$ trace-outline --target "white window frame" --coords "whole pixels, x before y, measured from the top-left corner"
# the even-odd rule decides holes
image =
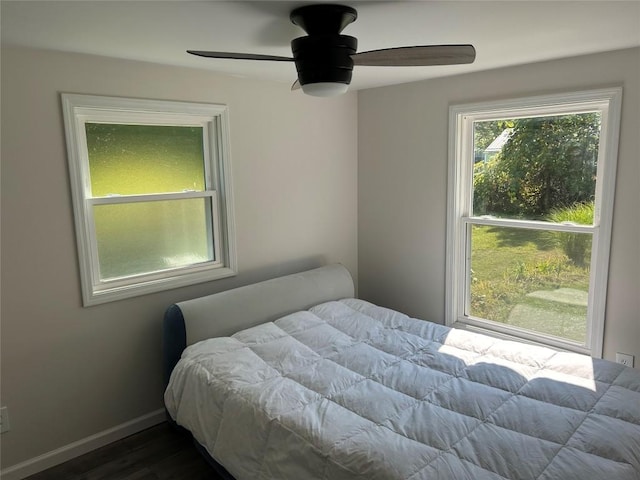
[[[602,357],[608,272],[621,109],[622,87],[594,90],[452,106],[449,110],[449,148],[446,274],[446,325],[477,330],[497,336],[506,337],[587,354],[598,358]],[[559,224],[473,216],[473,123],[479,121],[590,112],[601,113],[601,129],[598,159],[593,225]],[[590,233],[593,235],[587,316],[587,338],[584,344],[576,343],[473,317],[468,315],[470,246],[469,232],[472,225],[486,225],[507,227],[534,228],[543,226],[547,230]]]
[[[231,172],[228,107],[223,105],[71,94],[61,94],[62,99],[71,187],[82,290],[83,304],[88,306],[236,275],[237,268]],[[212,230],[212,261],[143,274],[105,280],[100,279],[98,251],[92,206],[99,205],[185,199],[189,198],[209,199]],[[92,197],[85,123],[102,123],[203,127],[203,138],[205,173],[205,189],[201,192],[189,191],[170,193],[98,197]]]

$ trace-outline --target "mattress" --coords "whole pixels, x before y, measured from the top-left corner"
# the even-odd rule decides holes
[[[362,479],[430,479],[481,480],[488,479],[640,480],[640,372],[612,362],[494,338],[417,319],[360,300],[348,299],[326,303],[225,337],[205,340],[188,347],[173,371],[165,395],[166,408],[174,421],[188,429],[202,446],[237,479],[323,480]]]

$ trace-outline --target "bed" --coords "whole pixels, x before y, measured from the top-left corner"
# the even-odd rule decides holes
[[[298,480],[394,479],[487,480],[509,479],[566,480],[640,480],[640,372],[632,368],[580,355],[495,338],[418,319],[354,298],[354,284],[346,267],[331,265],[172,305],[164,318],[165,405],[172,422],[189,431],[202,451],[224,478]]]

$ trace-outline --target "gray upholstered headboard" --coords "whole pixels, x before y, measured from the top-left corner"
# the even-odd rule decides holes
[[[353,297],[355,293],[353,281],[349,271],[342,265],[334,264],[304,272],[285,276],[171,305],[165,313],[163,328],[164,381],[167,385],[172,370],[187,346],[208,338],[230,335],[240,330],[279,318],[293,312],[307,309],[322,302]]]

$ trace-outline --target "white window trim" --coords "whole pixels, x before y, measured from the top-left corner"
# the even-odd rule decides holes
[[[445,319],[447,325],[484,331],[488,333],[588,354],[597,358],[602,358],[608,273],[621,110],[622,87],[523,98],[510,100],[450,106],[449,111],[448,207],[447,230]],[[473,144],[473,122],[501,118],[511,118],[585,112],[599,110],[602,115],[602,126],[597,170],[596,199],[593,226],[561,225],[545,225],[546,229],[593,233],[589,296],[590,300],[587,315],[587,339],[584,345],[560,340],[553,337],[501,325],[496,322],[477,321],[465,315],[466,288],[465,281],[467,276],[458,274],[464,270],[468,253],[464,230],[468,228],[469,221],[462,220],[472,212],[472,195],[466,195],[472,190],[473,174],[472,156]],[[488,217],[473,217],[473,224],[512,226],[525,226],[516,220],[499,220]]]
[[[236,275],[237,267],[234,215],[231,174],[229,115],[227,106],[222,105],[71,94],[61,94],[66,135],[68,158],[83,302],[84,307]],[[92,211],[92,205],[126,202],[178,199],[184,198],[211,198],[211,217],[214,240],[214,261],[201,264],[105,281],[99,280],[98,257]],[[116,197],[92,197],[88,163],[85,127],[87,121],[134,124],[202,126],[205,134],[204,149],[206,186],[203,192],[178,192],[174,194],[144,195]]]

